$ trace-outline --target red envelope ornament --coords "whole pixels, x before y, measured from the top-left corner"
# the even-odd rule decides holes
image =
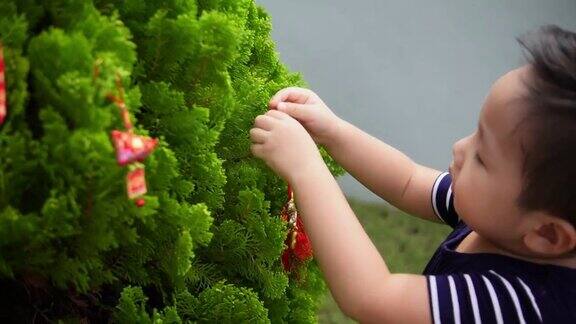
[[[117,163],[121,166],[128,165],[129,170],[126,180],[126,188],[129,199],[134,200],[136,206],[140,207],[144,206],[146,202],[142,196],[146,194],[147,190],[146,182],[145,178],[144,165],[140,163],[154,150],[158,143],[158,139],[138,135],[134,134],[129,112],[126,106],[124,98],[124,91],[120,75],[118,73],[116,81],[118,96],[109,93],[106,97],[119,108],[125,129],[124,131],[112,130],[111,135],[116,153],[116,157]],[[100,61],[97,61],[94,66],[94,77],[95,79],[100,75],[99,67]]]
[[[127,175],[127,191],[129,199],[134,199],[146,194],[147,190],[144,167],[143,165],[137,165],[130,169]]]

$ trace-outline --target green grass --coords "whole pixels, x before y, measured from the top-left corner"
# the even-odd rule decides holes
[[[437,247],[450,231],[449,227],[412,217],[384,203],[367,203],[353,199],[349,199],[352,208],[368,234],[383,257],[391,272],[400,273],[421,273],[425,266]],[[330,294],[328,294],[319,312],[319,322],[324,324],[333,323],[355,323],[354,321],[346,317],[340,310]]]

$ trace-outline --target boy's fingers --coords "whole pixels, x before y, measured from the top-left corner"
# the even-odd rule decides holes
[[[252,143],[259,144],[263,144],[266,140],[266,139],[269,134],[269,132],[259,128],[254,128],[250,130],[250,138]]]
[[[281,102],[287,101],[297,103],[305,103],[309,98],[311,94],[311,91],[307,89],[295,87],[290,87],[281,90],[275,95],[271,99],[269,103],[269,108],[273,109],[277,109],[277,105]]]
[[[272,129],[273,127],[274,122],[275,118],[272,117],[267,115],[260,115],[255,118],[254,126],[261,129],[268,131]]]
[[[262,144],[252,144],[250,150],[251,148],[251,153],[256,157],[261,158],[263,157],[263,153],[264,147]]]
[[[266,112],[266,115],[278,119],[283,120],[281,119],[285,119],[288,117],[286,113],[276,110],[270,110]]]
[[[301,120],[305,119],[308,115],[311,108],[310,105],[306,105],[295,103],[283,102],[279,104],[277,109],[282,112],[286,113],[294,118]]]

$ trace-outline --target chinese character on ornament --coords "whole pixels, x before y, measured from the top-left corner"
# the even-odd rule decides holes
[[[140,197],[147,193],[147,189],[145,177],[144,165],[139,163],[135,163],[130,165],[126,180],[127,186],[127,191],[129,199],[136,199],[136,203],[138,207],[143,206],[144,200]]]

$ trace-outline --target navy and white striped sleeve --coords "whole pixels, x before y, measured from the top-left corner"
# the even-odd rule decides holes
[[[477,324],[484,323],[544,323],[540,309],[539,302],[530,285],[517,276],[500,274],[492,270],[484,273],[440,275],[431,275],[427,276],[431,315],[434,324],[469,323]]]
[[[451,176],[447,171],[438,176],[434,183],[432,191],[431,200],[433,209],[437,217],[445,223],[454,228],[459,223],[459,217],[454,208],[453,202],[452,185],[452,180]]]

